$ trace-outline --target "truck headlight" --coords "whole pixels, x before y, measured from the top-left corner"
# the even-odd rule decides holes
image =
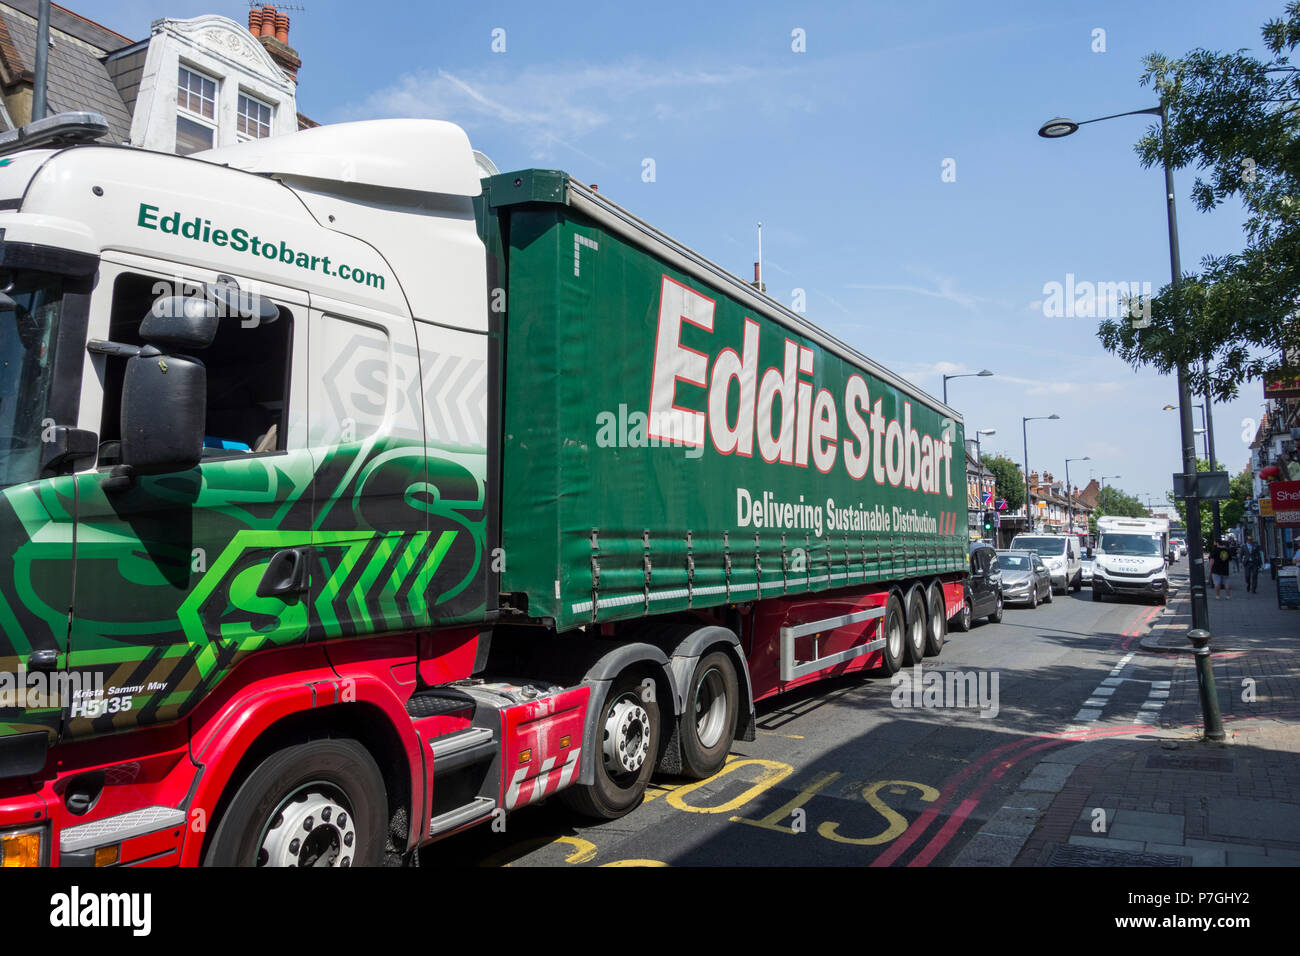
[[[0,833],[0,867],[40,867],[44,860],[44,846],[47,829],[43,826],[10,830]]]

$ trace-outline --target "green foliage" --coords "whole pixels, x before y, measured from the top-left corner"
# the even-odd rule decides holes
[[[984,456],[983,463],[995,477],[996,498],[1006,498],[1008,511],[1014,512],[1025,504],[1024,474],[1016,463],[1005,457],[1000,456]]]
[[[1251,499],[1253,491],[1253,483],[1251,470],[1247,468],[1232,478],[1230,484],[1230,498],[1221,504],[1221,522],[1224,529],[1229,529],[1237,527],[1244,516],[1246,503]]]
[[[1300,74],[1289,62],[1289,56],[1300,43],[1300,0],[1289,0],[1283,18],[1266,23],[1261,32],[1271,57],[1264,61],[1241,51],[1226,54],[1197,49],[1175,60],[1154,52],[1146,57],[1142,84],[1154,86],[1169,114],[1168,124],[1151,126],[1135,147],[1144,167],[1196,168],[1193,201],[1205,213],[1234,198],[1245,211],[1245,247],[1239,251],[1204,258],[1199,272],[1187,274],[1180,290],[1165,285],[1151,302],[1151,327],[1136,330],[1128,319],[1102,321],[1097,334],[1105,347],[1136,367],[1149,366],[1167,375],[1183,364],[1191,390],[1223,402],[1236,396],[1240,383],[1264,376],[1295,377],[1300,370],[1280,365],[1276,355],[1300,347],[1300,323],[1293,316],[1300,293]]]
[[[1137,497],[1126,493],[1117,488],[1108,486],[1102,489],[1099,495],[1095,514],[1128,517],[1146,517],[1147,509]]]

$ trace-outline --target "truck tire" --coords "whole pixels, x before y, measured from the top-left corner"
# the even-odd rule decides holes
[[[1080,592],[1082,587],[1082,573],[1080,572],[1075,578],[1073,582],[1072,589],[1074,593]]]
[[[732,742],[738,708],[739,688],[735,667],[725,651],[715,651],[699,659],[693,672],[681,724],[680,736],[683,774],[698,779],[704,779],[716,773],[724,764]]]
[[[884,638],[885,644],[881,651],[882,657],[880,665],[875,669],[875,673],[881,676],[891,676],[897,672],[902,665],[905,652],[905,643],[906,619],[902,603],[896,595],[890,595],[885,607],[886,612],[881,621],[880,636]]]
[[[968,632],[971,628],[973,622],[971,602],[971,596],[968,590],[963,589],[963,605],[961,610],[951,620],[952,630],[959,632]]]
[[[947,629],[947,620],[943,592],[941,586],[936,584],[932,586],[929,592],[929,602],[928,625],[925,652],[927,656],[939,656],[945,642]]]
[[[906,623],[905,662],[909,665],[919,664],[925,655],[927,631],[926,612],[926,601],[923,590],[918,586],[909,591],[907,600]]]
[[[382,774],[370,753],[356,740],[343,738],[318,740],[285,748],[270,755],[241,783],[217,825],[204,861],[204,866],[377,866],[383,864],[388,822],[387,795]]]
[[[560,792],[561,800],[573,810],[585,816],[607,820],[617,819],[634,809],[640,804],[657,762],[660,736],[660,713],[656,701],[643,693],[643,679],[637,673],[626,671],[615,680],[602,704],[601,731],[602,739],[593,741],[593,759],[597,759],[593,784],[573,786]]]

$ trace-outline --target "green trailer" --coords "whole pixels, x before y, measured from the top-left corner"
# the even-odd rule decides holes
[[[956,412],[560,171],[529,170],[490,177],[476,206],[480,230],[489,251],[490,300],[502,307],[501,588],[505,601],[534,618],[552,619],[556,629],[966,571],[965,493],[959,470],[964,428]]]

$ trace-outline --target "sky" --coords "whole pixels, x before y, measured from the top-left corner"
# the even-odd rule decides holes
[[[1067,457],[1075,485],[1100,476],[1131,494],[1163,500],[1180,457],[1173,377],[1132,369],[1101,347],[1096,318],[1045,316],[1050,282],[1127,282],[1159,289],[1170,277],[1162,172],[1141,168],[1133,148],[1153,117],[1130,117],[1090,125],[1064,140],[1042,140],[1035,132],[1050,117],[1092,118],[1156,105],[1151,89],[1140,85],[1143,55],[1248,48],[1262,54],[1260,26],[1283,13],[1283,0],[1103,2],[713,3],[593,4],[479,3],[473,6],[391,2],[377,6],[310,0],[290,13],[290,43],[302,56],[298,109],[321,123],[406,115],[454,121],[502,169],[561,168],[745,279],[757,257],[757,222],[763,222],[764,277],[770,295],[788,304],[803,289],[808,318],[936,396],[942,395],[942,375],[991,369],[995,376],[950,380],[949,398],[972,431],[995,428],[982,447],[1023,464],[1021,417],[1057,414],[1060,420],[1029,422],[1029,467],[1063,477]],[[245,23],[248,5],[206,0],[67,0],[67,6],[132,38],[145,38],[154,19],[219,13]],[[1190,202],[1194,170],[1175,173],[1183,268],[1243,246],[1240,209],[1231,205],[1203,215]],[[1261,382],[1242,382],[1237,400],[1213,406],[1216,456],[1232,473],[1244,468],[1263,399]]]

